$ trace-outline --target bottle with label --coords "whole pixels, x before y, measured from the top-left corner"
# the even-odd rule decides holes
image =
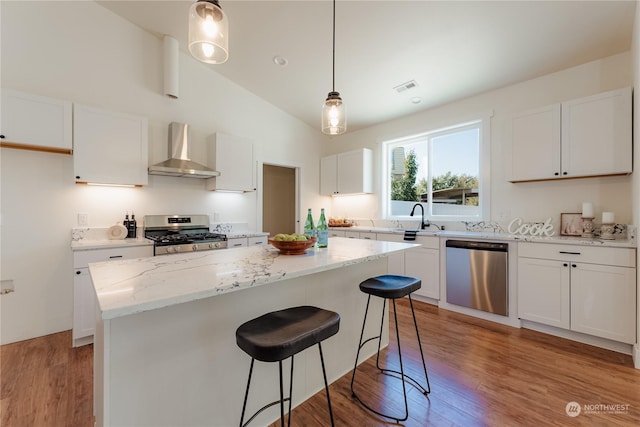
[[[315,230],[313,218],[311,209],[308,209],[308,212],[304,228],[304,234],[313,237],[316,235]]]
[[[318,221],[317,230],[317,246],[320,248],[326,248],[328,245],[328,238],[329,232],[327,223],[324,211],[324,208],[322,208],[320,217]]]
[[[127,226],[126,226],[128,231],[127,236],[129,238],[136,238],[137,236],[137,224],[135,218],[135,216],[132,210],[131,220],[129,221]]]
[[[126,211],[125,218],[123,222],[123,226],[127,229],[127,236],[128,238],[129,229],[129,225],[130,221],[129,218],[128,211]]]

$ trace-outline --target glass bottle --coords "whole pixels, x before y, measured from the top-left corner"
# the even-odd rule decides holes
[[[312,211],[309,207],[304,228],[304,234],[314,238],[315,235],[315,230],[313,218],[312,213]]]
[[[130,224],[128,212],[127,210],[125,217],[124,222],[123,220],[123,225],[127,230],[127,236],[128,238],[129,226],[129,222]]]
[[[317,230],[317,246],[320,248],[326,248],[328,245],[328,238],[329,232],[324,210],[322,207],[320,217],[318,221]]]

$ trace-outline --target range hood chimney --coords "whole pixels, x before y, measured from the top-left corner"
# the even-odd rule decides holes
[[[169,124],[168,143],[168,151],[169,159],[148,168],[149,175],[159,175],[179,177],[202,178],[209,178],[218,176],[221,174],[206,166],[191,161],[190,156],[190,129],[189,125],[184,123],[173,122]]]

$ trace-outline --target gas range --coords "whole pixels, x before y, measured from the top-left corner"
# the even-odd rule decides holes
[[[208,215],[148,215],[143,218],[144,224],[144,236],[154,242],[154,255],[158,255],[228,248],[226,235],[217,233],[211,233],[209,230],[209,219]]]

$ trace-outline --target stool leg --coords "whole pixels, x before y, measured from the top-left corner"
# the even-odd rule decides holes
[[[289,398],[288,421],[288,427],[290,427],[291,416],[292,398],[293,375],[294,369],[294,355],[292,355],[291,358],[290,382]]]
[[[283,383],[282,360],[278,361],[279,365],[279,374],[280,396],[280,407],[281,417],[280,419],[281,423],[281,427],[284,427],[284,402]]]
[[[425,395],[430,393],[430,385],[426,365],[424,360],[424,356],[420,338],[418,328],[417,322],[412,301],[411,296],[409,293],[408,298],[410,302],[411,310],[413,318],[416,334],[419,346],[421,357],[422,362],[425,375],[427,388],[420,387]]]
[[[396,334],[398,350],[399,361],[400,367],[400,371],[402,383],[404,400],[405,408],[405,416],[401,419],[397,419],[397,422],[404,421],[408,419],[408,406],[406,388],[405,380],[405,376],[403,368],[402,355],[399,330],[397,317],[397,313],[395,299],[393,299],[394,319]]]
[[[355,378],[360,351],[364,343],[362,342],[368,313],[369,306],[371,298],[371,295],[369,295],[367,301],[363,322],[361,333],[358,346],[357,353],[354,365],[354,368],[352,373],[351,386],[352,395],[355,396],[353,387]]]
[[[318,346],[320,355],[322,369],[325,386],[327,398],[328,406],[331,422],[331,426],[334,427],[334,419],[333,415],[331,402],[328,382],[327,379],[326,372],[323,355],[321,344],[322,343],[318,342]]]
[[[252,372],[254,365],[255,360],[253,357],[251,360],[250,368],[247,385],[244,399],[242,411],[241,418],[239,426],[243,427],[243,423],[246,407],[249,391],[252,373]]]
[[[379,364],[379,358],[381,347],[381,340],[384,322],[385,312],[387,299],[385,297],[383,300],[382,316],[381,317],[380,329],[378,337],[378,346],[376,358],[376,367],[381,371],[383,371]]]

